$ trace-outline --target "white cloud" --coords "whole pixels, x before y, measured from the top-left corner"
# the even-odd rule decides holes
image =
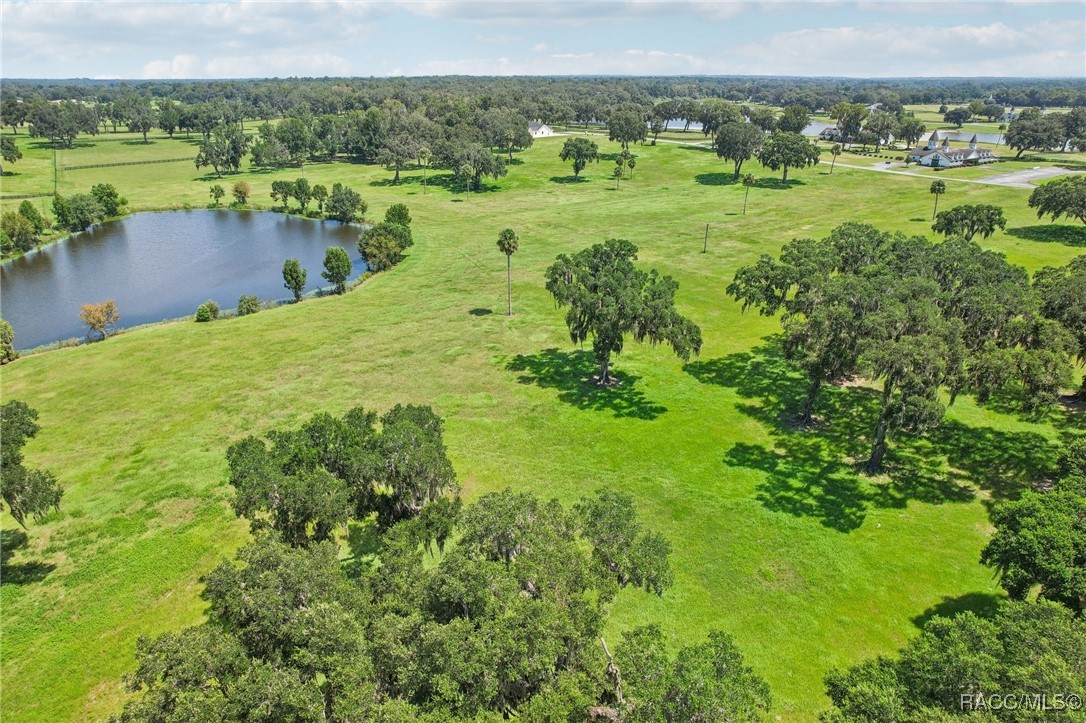
[[[187,54],[178,54],[171,60],[158,60],[147,63],[143,69],[142,77],[153,79],[186,79],[196,77],[198,73],[198,59],[195,55]]]
[[[330,53],[287,54],[275,53],[269,53],[260,55],[234,56],[214,58],[204,66],[204,74],[209,77],[231,78],[244,77],[251,74],[253,68],[262,68],[267,74],[277,76],[348,76],[352,74],[352,65],[346,58]]]
[[[576,53],[572,52],[552,53],[514,61],[508,58],[428,61],[420,64],[413,70],[413,74],[424,75],[456,74],[477,75],[569,75],[590,73],[624,75],[671,75],[721,72],[720,67],[711,62],[693,55],[655,50],[628,49],[611,53],[587,52]]]
[[[960,24],[955,26],[878,24],[861,27],[832,27],[784,32],[736,47],[728,55],[735,60],[725,72],[872,77],[914,76],[1081,76],[1086,64],[1086,30],[1083,25],[1043,21],[1027,26],[1013,28],[1001,22],[979,25]]]
[[[840,2],[799,3],[662,0],[535,0],[468,1],[348,0],[153,2],[146,0],[73,1],[64,3],[0,0],[0,49],[5,77],[247,77],[305,75],[385,74],[391,67],[406,73],[537,74],[777,74],[869,76],[943,75],[1062,76],[1081,78],[1086,67],[1086,25],[1044,19],[1068,15],[1066,4],[1016,0],[1012,3]],[[800,12],[819,28],[774,32]],[[977,21],[945,23],[948,11]],[[415,42],[415,30],[428,31],[427,42]],[[468,54],[448,48],[475,47]]]
[[[624,21],[637,19],[696,15],[719,19],[731,18],[747,9],[778,4],[784,0],[764,0],[760,2],[746,2],[730,0],[693,1],[689,0],[523,0],[399,0],[398,5],[411,13],[428,17],[482,23],[517,23],[561,25],[577,25],[600,20]]]
[[[350,66],[324,51],[329,41],[341,45],[365,41],[375,21],[387,13],[387,6],[376,2],[336,0],[307,0],[303,2],[262,2],[255,0],[232,2],[128,2],[109,0],[101,2],[1,2],[4,69],[21,68],[18,74],[5,70],[7,77],[35,75],[22,69],[66,67],[70,76],[95,74],[95,69],[113,75],[156,77],[205,77],[222,69],[241,76],[263,75],[272,70],[287,72],[290,59],[300,57],[304,65],[290,74],[314,72],[341,72]],[[270,64],[243,68],[235,61],[248,57]],[[203,64],[196,62],[195,55],[213,59]]]

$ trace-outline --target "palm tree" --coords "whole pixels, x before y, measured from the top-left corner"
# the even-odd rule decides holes
[[[519,237],[513,229],[507,228],[500,232],[497,242],[498,247],[507,257],[507,298],[508,308],[507,315],[512,316],[511,295],[511,256],[519,249]]]
[[[1007,126],[1005,123],[1001,123],[998,127],[999,132],[999,136],[997,139],[997,146],[1001,143],[1003,139],[1003,135],[1006,130]]]
[[[630,176],[632,179],[634,169],[636,165],[636,161],[634,157],[630,157],[627,161],[627,165],[630,170]]]
[[[742,215],[745,216],[750,188],[756,184],[756,179],[754,175],[750,173],[743,175],[742,182],[745,188],[744,202]]]
[[[832,156],[830,173],[832,176],[834,165],[835,165],[836,157],[842,152],[842,148],[840,144],[834,144],[831,149],[830,152]]]
[[[935,204],[932,219],[934,220],[936,216],[939,196],[946,192],[946,186],[944,181],[940,180],[936,180],[931,183],[930,189],[930,193],[935,195]]]
[[[472,184],[477,170],[475,165],[471,161],[467,161],[460,166],[459,169],[461,176],[465,178],[466,182],[466,196],[465,201],[470,200],[470,193]]]
[[[432,154],[429,148],[425,146],[421,146],[418,151],[418,157],[419,163],[422,167],[423,171],[423,178],[424,196],[426,193],[427,180],[426,177],[426,170]]]
[[[613,175],[616,181],[616,190],[618,190],[621,178],[624,172],[623,167],[620,162],[613,171]]]

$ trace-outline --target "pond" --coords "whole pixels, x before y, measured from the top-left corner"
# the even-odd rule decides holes
[[[317,221],[268,212],[198,210],[144,213],[100,225],[0,266],[0,314],[14,327],[16,348],[27,349],[66,339],[85,337],[87,332],[78,315],[82,304],[115,299],[123,328],[193,314],[200,303],[213,298],[224,308],[233,308],[242,294],[256,295],[262,301],[289,298],[292,294],[283,286],[282,267],[286,258],[298,258],[307,272],[307,292],[329,284],[321,277],[326,247],[339,245],[350,253],[355,278],[365,269],[356,247],[360,228],[331,221]]]

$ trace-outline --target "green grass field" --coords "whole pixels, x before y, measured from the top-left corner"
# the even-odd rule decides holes
[[[178,322],[136,330],[99,343],[27,357],[3,368],[3,398],[24,400],[40,412],[41,434],[26,448],[28,464],[52,469],[67,487],[62,512],[29,530],[29,543],[6,563],[0,597],[3,613],[3,704],[5,721],[100,720],[119,708],[137,636],[181,628],[202,619],[201,576],[246,540],[248,531],[227,506],[225,449],[240,436],[298,424],[318,410],[338,414],[359,403],[381,411],[398,402],[431,404],[446,418],[449,453],[469,499],[508,486],[570,501],[603,484],[635,494],[640,513],[672,542],[676,584],[661,599],[627,590],[608,624],[609,640],[638,623],[659,622],[677,643],[699,640],[713,627],[729,631],[773,689],[775,717],[809,722],[826,706],[821,679],[827,669],[894,652],[935,612],[989,608],[1001,593],[991,571],[977,562],[989,531],[988,504],[1021,488],[1050,458],[1059,436],[1083,432],[1082,413],[1056,409],[1043,422],[1022,418],[1011,408],[979,408],[968,397],[957,400],[942,428],[923,440],[900,440],[885,477],[870,479],[855,473],[876,413],[874,393],[860,386],[827,390],[823,427],[796,431],[787,422],[803,383],[782,361],[775,342],[778,321],[743,313],[724,291],[735,270],[797,236],[819,236],[848,219],[912,233],[930,233],[931,200],[926,179],[822,165],[793,172],[787,189],[752,161],[745,168],[761,178],[742,217],[743,188],[712,152],[669,144],[639,148],[635,174],[616,191],[609,156],[573,184],[557,138],[538,141],[491,190],[466,197],[449,189],[447,172],[432,172],[425,196],[416,170],[394,188],[385,169],[347,163],[306,165],[310,182],[344,181],[363,193],[374,216],[398,200],[412,208],[416,243],[403,263],[352,292],[209,324]],[[574,347],[542,282],[543,270],[558,255],[615,236],[638,244],[641,263],[678,278],[680,311],[702,326],[705,341],[700,360],[684,365],[663,349],[630,345],[616,362],[623,386],[602,391],[583,383],[593,373],[590,355]],[[184,162],[61,172],[62,194],[111,181],[136,209],[205,205],[211,183],[249,180],[259,204],[267,204],[272,179],[299,177],[300,171],[244,172],[220,182]],[[951,182],[939,206],[988,202],[1005,207],[1009,227],[985,243],[1031,269],[1065,262],[1086,249],[1082,228],[1041,223],[1026,206],[1028,190]],[[4,195],[51,187],[51,150],[30,146],[3,185]],[[507,225],[519,231],[522,249],[513,257],[514,317],[505,317],[505,261],[494,241]],[[113,161],[120,143],[100,143],[61,153],[64,166]],[[151,147],[123,147],[165,158],[192,145],[157,137]],[[605,155],[619,149],[602,139]],[[708,253],[700,253],[708,223]]]

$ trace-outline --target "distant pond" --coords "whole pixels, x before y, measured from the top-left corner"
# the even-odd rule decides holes
[[[78,317],[82,304],[115,299],[123,328],[192,314],[205,300],[214,299],[223,308],[233,308],[242,294],[256,295],[262,301],[288,298],[292,294],[283,286],[282,267],[286,258],[298,258],[307,272],[307,292],[329,284],[321,277],[326,247],[340,246],[349,252],[355,277],[365,269],[356,247],[360,228],[331,221],[317,221],[268,212],[198,210],[144,213],[100,225],[0,266],[0,313],[15,329],[15,347],[24,350],[65,339],[86,337],[86,328]]]

